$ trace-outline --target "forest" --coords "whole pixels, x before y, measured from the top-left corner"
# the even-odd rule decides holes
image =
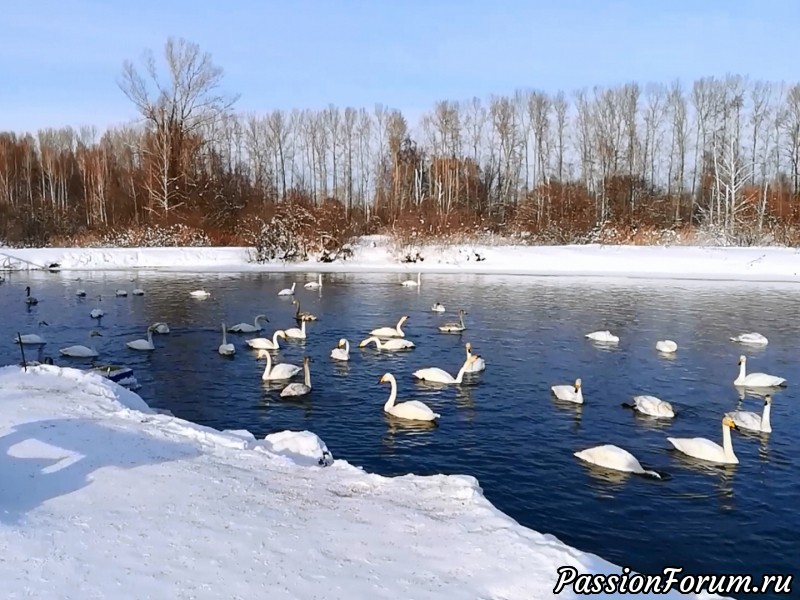
[[[489,97],[438,101],[416,123],[409,123],[401,111],[387,106],[276,110],[256,114],[237,112],[238,95],[225,90],[224,70],[197,43],[170,37],[159,52],[145,51],[140,59],[123,63],[117,84],[136,109],[140,119],[102,132],[91,126],[42,129],[33,133],[0,132],[0,242],[22,246],[68,245],[232,245],[260,243],[275,249],[336,249],[354,236],[378,232],[413,240],[495,237],[523,243],[690,243],[702,233],[711,244],[794,244],[800,237],[800,84],[753,80],[743,75],[710,76],[690,83],[629,83],[550,93],[532,88]]]

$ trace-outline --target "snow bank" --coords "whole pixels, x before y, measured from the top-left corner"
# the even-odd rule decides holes
[[[246,431],[220,432],[150,410],[137,395],[95,374],[45,365],[28,369],[0,368],[0,545],[3,549],[0,576],[7,597],[35,597],[41,600],[127,597],[161,598],[382,599],[514,600],[552,598],[557,567],[568,564],[583,573],[620,571],[609,563],[518,525],[487,502],[473,477],[449,476],[383,478],[334,459],[323,442],[310,432],[272,434],[259,441]]]
[[[158,269],[162,270],[235,272],[240,271],[394,272],[471,273],[478,274],[590,276],[770,281],[800,282],[800,251],[794,248],[766,247],[617,246],[613,245],[531,246],[474,246],[470,245],[424,246],[399,249],[383,236],[367,236],[354,245],[352,258],[334,263],[311,261],[292,263],[275,262],[264,264],[250,263],[250,248],[232,247],[141,248],[137,249],[115,248],[93,248],[0,249],[0,263],[22,269],[36,268],[55,263],[68,270]],[[418,252],[424,260],[414,263],[403,263],[402,258],[409,253],[414,257]]]

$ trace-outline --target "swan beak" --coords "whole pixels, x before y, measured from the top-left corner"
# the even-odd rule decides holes
[[[384,376],[382,376],[378,379],[378,383],[383,383],[385,381]]]
[[[732,419],[726,417],[725,424],[726,425],[732,429],[738,430],[738,426],[736,424]]]

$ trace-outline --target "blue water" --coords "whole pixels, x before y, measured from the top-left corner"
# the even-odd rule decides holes
[[[335,456],[380,474],[466,473],[478,478],[489,501],[527,527],[555,535],[567,543],[642,572],[657,572],[666,566],[682,566],[689,572],[766,574],[780,572],[797,574],[800,560],[800,396],[800,375],[796,347],[800,323],[795,317],[800,287],[774,284],[623,281],[428,274],[420,289],[399,287],[400,275],[326,274],[322,292],[302,289],[316,274],[298,275],[297,299],[320,320],[309,324],[307,341],[283,343],[278,360],[301,365],[304,354],[312,357],[312,395],[287,402],[279,398],[280,385],[264,385],[259,377],[264,365],[242,341],[254,334],[229,334],[238,349],[233,359],[218,355],[221,323],[251,322],[261,312],[271,319],[266,331],[294,326],[292,301],[277,297],[277,290],[290,286],[293,275],[278,274],[61,273],[14,274],[0,288],[0,363],[19,362],[19,349],[11,341],[16,331],[41,333],[49,342],[43,351],[61,364],[88,365],[87,361],[59,358],[57,348],[72,344],[96,344],[101,361],[131,365],[142,386],[138,393],[152,406],[172,410],[176,416],[221,429],[246,428],[258,436],[284,429],[308,429],[320,435]],[[732,432],[739,466],[710,467],[675,453],[665,438],[701,436],[721,442],[721,413],[739,407],[761,413],[759,398],[741,398],[732,383],[740,353],[748,356],[748,369],[785,376],[791,384],[774,395],[771,435]],[[663,481],[600,472],[581,463],[572,452],[601,443],[614,443],[631,451],[647,466],[671,475]],[[442,415],[438,427],[397,425],[381,412],[390,388],[377,382],[385,371],[397,375],[400,399],[421,399]],[[417,383],[410,374],[419,367],[440,366],[455,374],[463,361],[466,340],[486,359],[487,369],[463,385],[444,388]],[[371,328],[394,324],[403,313],[411,316],[404,329],[418,347],[405,353],[380,353],[355,347]],[[666,424],[637,416],[619,405],[636,393],[650,393],[672,402],[680,415]],[[126,349],[124,341],[144,337],[146,325],[167,320],[173,332],[156,338],[157,351],[147,354]],[[564,405],[550,398],[549,385],[571,381],[582,377],[585,406]],[[766,349],[745,348],[729,341],[729,335],[756,330],[771,340]],[[467,309],[467,331],[460,335],[440,334],[435,325],[455,318],[458,307]],[[621,337],[618,347],[599,347],[583,337],[586,332],[608,328]],[[349,364],[334,363],[328,355],[340,337],[347,337],[353,346]],[[674,359],[663,358],[654,350],[656,340],[674,338],[680,347]],[[114,289],[144,287],[145,297],[114,298]],[[24,303],[24,287],[29,284],[40,303],[29,310]],[[213,295],[204,301],[191,298],[187,292],[202,287]],[[98,305],[107,313],[99,323],[88,315]],[[436,300],[448,307],[443,315],[429,310]],[[73,295],[78,287],[87,289],[87,299]],[[88,340],[91,327],[104,335]]]

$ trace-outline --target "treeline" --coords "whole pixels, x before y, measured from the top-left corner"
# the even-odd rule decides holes
[[[245,237],[300,211],[302,227],[314,235],[337,237],[387,230],[428,237],[453,233],[521,233],[542,242],[578,241],[605,227],[632,234],[638,229],[711,228],[743,243],[759,241],[768,233],[779,241],[792,242],[800,219],[800,85],[765,83],[734,75],[701,79],[690,84],[631,84],[550,94],[532,89],[486,99],[439,102],[412,127],[400,110],[383,107],[280,111],[258,114],[236,113],[236,96],[223,92],[223,70],[197,45],[182,39],[169,39],[159,60],[150,52],[137,64],[125,62],[118,85],[139,110],[141,121],[100,133],[93,127],[46,129],[27,134],[0,133],[0,240],[20,244],[77,243],[123,235],[152,226],[170,226],[205,243],[246,243]]]

